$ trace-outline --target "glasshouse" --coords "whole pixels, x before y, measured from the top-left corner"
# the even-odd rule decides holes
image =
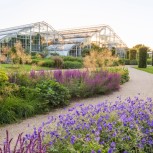
[[[42,52],[45,50],[47,50],[49,54],[56,53],[63,56],[81,56],[81,54],[82,50],[86,48],[90,49],[93,43],[101,47],[107,47],[110,49],[114,47],[117,55],[118,55],[124,58],[127,47],[126,45],[121,39],[108,25],[104,25],[88,27],[60,30],[56,30],[51,26],[45,22],[43,21],[44,22],[40,22],[9,28],[0,30],[0,51],[1,51],[3,47],[13,47],[16,42],[19,41],[21,42],[24,49],[28,52]]]
[[[30,52],[39,52],[43,51],[46,47],[52,44],[56,44],[56,41],[60,40],[63,37],[61,36],[60,36],[56,30],[48,24],[44,22],[36,22],[38,23],[29,24],[21,26],[14,27],[6,29],[0,30],[0,48],[4,47],[2,46],[12,47],[16,41],[20,41],[25,49],[26,50]]]

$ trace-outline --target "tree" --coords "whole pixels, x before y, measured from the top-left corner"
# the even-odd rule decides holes
[[[147,52],[148,48],[146,47],[140,47],[139,50],[139,62],[138,67],[141,68],[146,68],[147,66]]]
[[[145,44],[138,44],[134,46],[133,45],[132,49],[136,49],[138,52],[140,48],[145,47],[147,48],[147,51],[150,51],[150,48],[149,47],[144,45]]]
[[[129,59],[129,50],[127,50],[126,54],[126,58]]]
[[[136,60],[137,50],[135,49],[130,49],[129,52],[129,59],[132,60]]]

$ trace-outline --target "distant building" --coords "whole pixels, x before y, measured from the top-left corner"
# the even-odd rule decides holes
[[[103,25],[88,27],[61,30],[57,31],[51,26],[45,22],[36,22],[38,23],[34,23],[15,27],[0,30],[0,50],[1,52],[3,46],[13,47],[14,45],[17,41],[21,41],[22,45],[25,49],[26,51],[33,52],[41,52],[48,49],[49,53],[58,53],[59,55],[68,56],[81,56],[81,51],[85,48],[91,48],[91,44],[95,44],[101,47],[115,48],[116,52],[116,54],[122,57],[126,56],[125,55],[127,46],[126,45],[116,33],[107,25]]]

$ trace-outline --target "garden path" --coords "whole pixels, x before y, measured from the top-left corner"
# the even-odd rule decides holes
[[[145,72],[143,71],[137,70],[129,66],[128,68],[130,73],[130,81],[121,86],[120,90],[112,93],[112,94],[90,98],[78,101],[80,103],[91,104],[96,104],[105,100],[112,101],[117,100],[115,99],[119,96],[121,96],[123,100],[128,97],[133,97],[138,95],[139,92],[142,98],[146,98],[149,97],[153,98],[153,75]],[[77,103],[77,101],[74,101],[70,106],[65,109],[57,109],[45,115],[39,115],[25,120],[20,122],[20,123],[13,124],[2,127],[0,127],[0,144],[2,144],[4,140],[5,136],[5,131],[8,130],[9,130],[10,136],[12,138],[15,140],[17,139],[18,134],[23,132],[24,130],[24,134],[29,133],[33,131],[33,126],[38,127],[42,124],[40,123],[47,121],[48,116],[57,116],[60,114],[66,113],[67,109],[76,105]]]

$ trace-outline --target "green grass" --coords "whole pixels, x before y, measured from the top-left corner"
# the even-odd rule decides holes
[[[0,64],[0,69],[5,71],[6,72],[21,71],[27,71],[27,72],[31,70],[50,70],[50,68],[46,67],[35,66],[29,65],[19,65],[5,64]]]
[[[149,66],[146,68],[138,68],[137,66],[133,67],[139,70],[140,70],[153,74],[153,66]]]

